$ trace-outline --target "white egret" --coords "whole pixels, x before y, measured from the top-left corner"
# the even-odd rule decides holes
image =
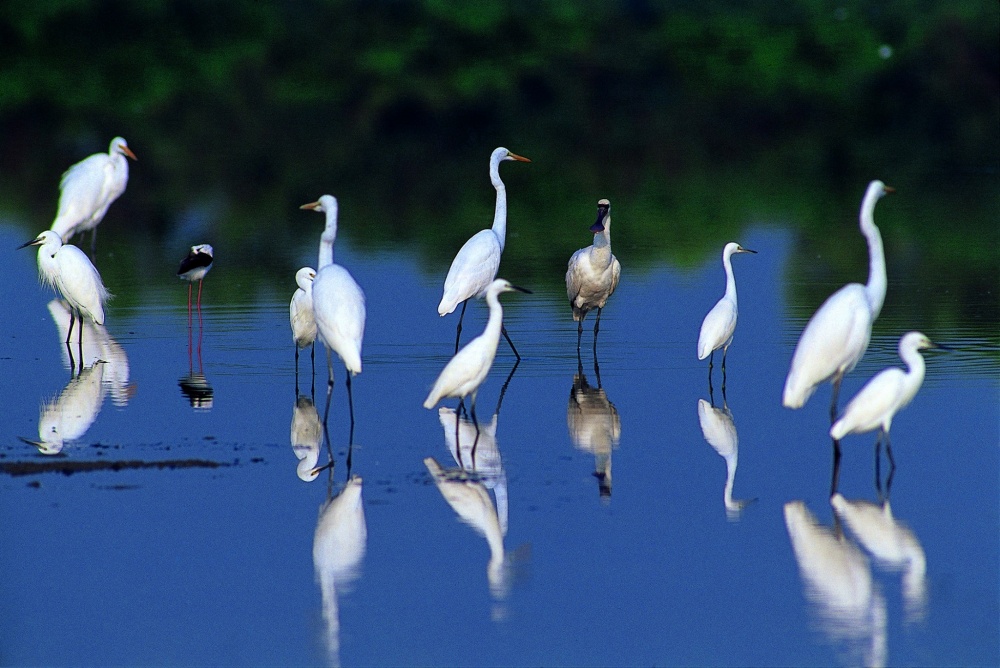
[[[313,366],[313,373],[315,373],[315,350],[314,345],[317,334],[317,327],[313,310],[312,288],[316,275],[316,271],[310,267],[303,267],[298,270],[295,276],[296,283],[298,287],[292,297],[289,307],[290,322],[295,349],[296,374],[298,370],[299,350],[308,346],[312,346],[311,355]]]
[[[597,221],[589,228],[594,234],[594,243],[590,246],[576,251],[570,258],[565,278],[568,298],[571,306],[574,320],[578,322],[578,352],[581,344],[583,320],[589,311],[596,308],[597,313],[594,331],[594,345],[596,353],[596,339],[602,310],[618,285],[621,272],[620,263],[611,250],[611,221],[609,200],[601,199],[598,203]]]
[[[433,408],[442,398],[451,397],[463,399],[467,396],[471,396],[471,415],[478,437],[479,429],[475,411],[476,397],[480,386],[487,376],[495,357],[502,326],[503,310],[498,299],[500,293],[515,291],[530,293],[530,291],[513,285],[503,279],[495,279],[486,289],[486,300],[489,307],[489,318],[483,333],[471,341],[453,356],[440,374],[423,405],[427,409]]]
[[[203,279],[212,267],[214,260],[214,251],[212,246],[208,244],[200,244],[191,247],[190,251],[180,264],[177,273],[178,278],[189,282],[188,307],[189,314],[192,306],[192,298],[193,282],[199,281],[199,290],[197,298],[197,307],[200,314],[201,307],[201,298]]]
[[[840,384],[844,375],[853,369],[866,351],[871,335],[872,324],[880,313],[886,294],[887,281],[885,260],[881,235],[873,220],[873,211],[879,199],[894,190],[876,179],[869,184],[860,209],[860,228],[868,243],[869,255],[869,274],[867,284],[850,283],[831,295],[812,316],[802,333],[795,349],[783,393],[783,406],[794,409],[802,407],[819,385],[827,380],[832,380],[831,423],[835,418]]]
[[[50,229],[67,241],[75,234],[92,229],[92,251],[96,242],[96,228],[105,215],[109,207],[126,189],[129,171],[127,158],[138,160],[122,137],[116,137],[111,141],[108,153],[96,153],[73,165],[63,174],[60,184],[60,195],[58,211]]]
[[[444,283],[443,295],[438,307],[438,313],[442,317],[453,312],[458,304],[463,304],[457,329],[455,351],[458,352],[462,323],[469,298],[483,298],[488,287],[497,275],[506,237],[507,213],[506,188],[499,175],[499,163],[509,160],[531,162],[528,158],[513,153],[501,146],[492,151],[490,162],[490,179],[496,191],[496,200],[494,220],[492,227],[475,234],[465,243],[454,258]],[[517,359],[521,359],[505,330],[502,326],[502,331]]]
[[[38,255],[39,274],[42,281],[51,286],[60,293],[69,305],[71,311],[80,325],[78,337],[81,344],[84,318],[86,316],[98,325],[103,325],[105,318],[104,305],[111,296],[105,287],[98,271],[86,254],[74,245],[64,244],[58,234],[50,230],[45,230],[35,239],[19,247],[39,246]],[[66,343],[70,343],[74,318],[71,318]]]
[[[312,293],[314,315],[319,336],[327,350],[328,374],[328,392],[333,390],[333,371],[331,351],[336,352],[343,362],[347,371],[346,380],[351,420],[353,426],[353,404],[351,396],[351,378],[362,371],[361,353],[366,316],[365,297],[364,292],[345,268],[333,262],[333,248],[337,233],[338,217],[338,202],[333,196],[324,195],[318,201],[303,205],[299,208],[326,213],[326,225],[321,237],[316,277],[313,282]]]
[[[919,351],[939,347],[920,332],[910,332],[901,337],[898,347],[900,357],[908,366],[907,372],[895,366],[882,370],[868,381],[846,406],[840,418],[831,426],[830,436],[837,441],[849,434],[859,434],[878,429],[879,433],[875,441],[876,457],[883,439],[892,468],[896,467],[893,458],[889,434],[894,415],[912,400],[922,384],[925,373],[925,362]]]
[[[710,386],[715,350],[723,348],[722,368],[723,372],[723,386],[725,384],[726,354],[733,340],[738,314],[737,288],[731,261],[732,255],[740,253],[756,253],[756,251],[743,248],[739,243],[731,242],[724,247],[722,256],[726,279],[726,288],[724,296],[717,302],[704,318],[699,335],[697,351],[699,361],[709,357],[709,378]]]

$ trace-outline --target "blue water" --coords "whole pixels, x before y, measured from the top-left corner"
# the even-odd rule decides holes
[[[456,317],[439,318],[435,311],[445,271],[397,249],[362,253],[341,242],[336,255],[366,291],[368,310],[363,372],[352,383],[356,421],[349,473],[361,477],[365,539],[359,546],[359,513],[347,514],[337,548],[344,563],[320,565],[336,589],[322,593],[313,552],[320,506],[347,481],[349,426],[340,362],[327,421],[335,467],[304,483],[288,436],[298,395],[286,304],[295,288],[260,290],[236,305],[216,299],[238,259],[215,247],[221,260],[205,282],[201,329],[195,316],[190,342],[184,284],[147,291],[139,304],[110,307],[106,331],[127,355],[127,381],[120,361],[96,394],[100,409],[83,435],[48,457],[17,437],[37,441],[40,409],[63,392],[71,377],[48,305],[52,294],[37,284],[33,251],[17,251],[4,265],[0,399],[5,407],[0,462],[201,460],[220,466],[0,476],[0,664],[263,665],[818,665],[870,663],[901,665],[996,665],[1000,660],[997,359],[974,329],[941,330],[890,311],[879,320],[867,356],[843,384],[842,403],[878,369],[896,362],[897,336],[916,327],[959,350],[928,355],[928,379],[912,404],[892,424],[897,468],[890,491],[893,516],[910,528],[926,559],[925,595],[914,604],[900,569],[875,560],[849,530],[831,540],[860,564],[861,590],[844,609],[813,586],[795,556],[785,519],[786,504],[801,500],[820,525],[833,528],[827,385],[799,412],[780,407],[780,391],[804,315],[787,303],[786,276],[794,251],[792,231],[782,227],[751,227],[737,240],[759,254],[735,258],[741,316],[728,360],[727,402],[738,436],[738,463],[731,497],[750,502],[739,511],[726,512],[726,461],[705,441],[697,401],[709,398],[706,366],[695,358],[699,321],[724,290],[717,252],[694,269],[630,267],[624,250],[622,283],[602,316],[598,348],[601,388],[621,422],[609,460],[573,445],[567,422],[578,367],[573,323],[558,281],[504,297],[506,326],[524,358],[509,381],[497,419],[495,441],[506,479],[507,525],[501,567],[491,569],[488,536],[461,522],[428,473],[425,457],[456,469],[438,413],[420,405],[452,350]],[[846,437],[838,490],[846,499],[875,501],[873,435]],[[488,423],[514,361],[502,340],[496,362],[478,397],[479,418]],[[211,388],[211,404],[193,408],[177,381],[200,369]],[[582,366],[590,386],[596,387],[589,318],[585,325]],[[466,341],[485,323],[485,305],[478,301],[466,312]],[[326,373],[322,351],[317,351],[316,406],[323,417]],[[0,248],[13,248],[28,238],[21,229],[1,227]],[[299,392],[310,395],[309,357],[300,360]],[[610,473],[610,497],[601,497],[595,466]],[[503,264],[500,274],[516,282],[528,271]],[[889,292],[905,289],[906,276],[890,276]],[[301,249],[303,265],[315,257],[311,240]],[[714,401],[722,405],[717,357]],[[623,216],[616,234],[628,236]]]

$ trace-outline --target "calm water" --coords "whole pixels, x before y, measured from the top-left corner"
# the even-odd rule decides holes
[[[590,349],[592,321],[584,328],[583,379],[578,377],[574,327],[557,277],[529,294],[504,295],[507,327],[524,358],[508,383],[493,430],[485,428],[514,362],[504,345],[480,394],[479,476],[435,485],[424,459],[454,470],[454,416],[420,406],[450,354],[456,320],[435,315],[445,271],[402,251],[361,252],[341,242],[336,255],[368,293],[364,372],[354,382],[356,425],[349,459],[346,397],[340,364],[327,422],[335,467],[306,483],[296,475],[300,457],[328,461],[327,447],[315,448],[325,400],[325,364],[318,363],[315,404],[298,398],[287,314],[293,271],[285,290],[261,289],[237,305],[218,300],[239,261],[217,245],[218,264],[205,282],[203,321],[189,332],[184,285],[154,288],[137,304],[111,305],[103,347],[83,353],[88,369],[72,382],[47,290],[37,285],[34,251],[11,251],[4,265],[0,401],[5,405],[0,465],[88,462],[174,463],[170,467],[0,476],[0,572],[0,664],[756,665],[904,664],[996,665],[1000,660],[998,588],[998,369],[994,334],[964,322],[946,330],[886,308],[864,360],[844,383],[843,402],[877,369],[895,363],[898,335],[916,327],[957,350],[929,355],[927,382],[893,426],[896,461],[889,516],[910,530],[890,547],[836,522],[829,498],[828,385],[799,412],[780,407],[780,392],[795,341],[811,309],[787,304],[789,267],[805,263],[793,233],[779,224],[744,228],[738,241],[760,253],[733,259],[740,288],[740,321],[728,361],[727,403],[738,444],[706,433],[709,393],[705,367],[694,354],[700,320],[724,289],[717,252],[693,269],[629,267],[627,244],[619,242],[624,276],[601,321],[598,379]],[[872,436],[845,438],[839,490],[853,507],[876,501]],[[58,425],[67,439],[56,457],[18,439],[37,440],[49,404],[77,400]],[[13,249],[34,232],[0,226],[0,248]],[[487,309],[475,302],[466,314],[466,340],[482,327]],[[350,473],[363,479],[360,511],[348,491],[336,499]],[[890,273],[889,295],[906,289],[912,264]],[[315,240],[302,240],[300,264],[312,264],[322,221],[316,218]],[[449,487],[473,500],[460,517],[445,498]],[[500,274],[517,282],[532,270],[503,265]],[[300,393],[309,396],[308,355],[301,361]],[[313,421],[293,449],[290,428]],[[628,239],[628,222],[616,216],[616,240]],[[198,407],[182,391],[181,380],[193,381]],[[722,406],[718,365],[714,401]],[[947,304],[953,294],[926,295]]]

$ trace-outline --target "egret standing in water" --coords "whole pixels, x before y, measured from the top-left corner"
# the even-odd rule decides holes
[[[200,244],[191,247],[189,253],[182,261],[177,272],[178,278],[189,282],[188,307],[189,315],[192,308],[192,300],[193,282],[199,282],[199,291],[197,297],[197,308],[200,314],[201,308],[201,298],[203,279],[212,267],[214,260],[214,251],[212,246],[208,244]]]
[[[723,387],[725,387],[725,375],[727,351],[733,340],[738,314],[737,291],[735,278],[731,262],[732,255],[740,253],[756,253],[756,251],[746,249],[734,242],[730,242],[724,248],[722,256],[726,279],[726,288],[724,296],[720,299],[704,318],[699,335],[697,352],[699,361],[709,357],[709,384],[711,388],[711,375],[714,358],[714,351],[723,348],[722,370],[723,374]]]
[[[103,325],[105,320],[104,305],[111,296],[105,287],[97,269],[83,251],[73,245],[63,243],[61,237],[55,232],[46,229],[35,239],[18,247],[39,246],[38,257],[39,274],[42,281],[59,292],[69,305],[71,314],[66,343],[70,342],[73,329],[74,318],[79,324],[78,340],[82,344],[83,317],[89,317],[96,325]]]
[[[454,311],[458,304],[463,304],[457,329],[455,351],[458,352],[464,314],[469,298],[484,298],[487,289],[497,276],[502,252],[505,246],[507,219],[506,188],[499,175],[499,163],[509,160],[531,162],[528,158],[517,155],[500,146],[492,152],[490,160],[490,179],[496,191],[496,200],[494,221],[491,229],[482,230],[471,237],[462,247],[454,259],[445,280],[443,295],[438,307],[439,316],[444,316]],[[521,359],[502,325],[501,330],[517,359]]]
[[[920,332],[909,332],[901,338],[898,346],[899,356],[907,365],[907,372],[895,366],[882,370],[868,381],[847,405],[839,419],[831,426],[830,436],[837,441],[849,434],[860,434],[879,429],[875,444],[876,459],[883,439],[891,467],[895,468],[889,434],[894,415],[912,401],[920,387],[925,377],[925,362],[919,351],[939,347]]]
[[[621,271],[620,263],[611,251],[611,221],[609,200],[601,199],[598,203],[597,221],[589,228],[594,234],[594,243],[590,246],[576,251],[570,258],[566,275],[567,294],[572,310],[574,320],[578,322],[578,354],[581,344],[583,320],[589,311],[596,308],[597,313],[594,331],[594,348],[596,356],[596,343],[601,313],[609,298],[615,290],[619,282]]]
[[[298,287],[292,297],[289,307],[290,322],[295,348],[296,375],[298,371],[299,350],[311,345],[311,357],[314,375],[315,371],[315,349],[314,345],[317,334],[317,327],[313,310],[312,287],[317,274],[315,270],[310,267],[303,267],[297,271],[295,278]]]
[[[483,333],[468,343],[452,358],[441,372],[423,405],[427,409],[433,408],[442,398],[451,397],[463,399],[471,394],[471,415],[478,437],[479,429],[475,411],[476,397],[480,386],[487,376],[495,357],[502,327],[503,311],[498,299],[499,294],[507,292],[518,291],[530,293],[530,291],[513,285],[503,279],[498,278],[490,283],[486,291],[486,300],[489,307],[489,318]],[[473,449],[473,457],[475,452],[475,443]]]
[[[92,253],[96,243],[96,229],[110,206],[126,189],[129,171],[127,158],[138,160],[122,137],[116,137],[111,141],[108,153],[94,154],[73,165],[63,174],[60,184],[60,197],[58,211],[50,229],[67,241],[75,234],[92,229],[91,247]]]
[[[303,205],[299,208],[326,213],[326,225],[321,237],[317,269],[312,288],[313,311],[319,336],[327,350],[328,374],[328,393],[332,391],[334,381],[331,351],[336,352],[343,362],[347,371],[346,382],[349,400],[350,418],[353,432],[353,403],[351,395],[351,378],[362,371],[361,351],[366,317],[365,295],[349,272],[343,267],[333,262],[333,248],[337,233],[338,215],[338,202],[333,196],[324,195],[318,201]]]
[[[794,409],[802,407],[819,385],[827,380],[832,380],[833,390],[830,413],[832,423],[836,417],[839,389],[843,376],[854,368],[865,352],[869,342],[873,323],[880,313],[886,294],[887,281],[885,260],[881,235],[873,220],[873,211],[879,199],[894,190],[876,179],[869,184],[860,209],[860,229],[867,240],[869,252],[869,275],[867,284],[850,283],[831,295],[812,316],[802,333],[794,352],[783,393],[783,406]]]

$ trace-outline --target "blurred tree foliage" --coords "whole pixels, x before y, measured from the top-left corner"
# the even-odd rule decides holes
[[[347,222],[344,233],[367,245],[420,244],[428,264],[444,264],[465,238],[490,220],[494,199],[485,178],[486,155],[500,143],[536,161],[504,172],[519,194],[511,199],[511,214],[519,241],[508,254],[539,255],[557,277],[568,251],[579,246],[579,230],[555,229],[554,221],[590,217],[597,196],[612,196],[628,227],[618,226],[621,252],[647,262],[661,256],[693,264],[691,238],[707,252],[752,219],[762,197],[794,224],[818,227],[853,216],[866,180],[875,176],[932,191],[941,174],[996,173],[1000,151],[1000,6],[980,0],[866,2],[859,0],[642,1],[554,0],[460,3],[441,0],[310,0],[275,2],[224,0],[34,0],[0,3],[0,160],[17,173],[16,186],[0,184],[0,196],[33,209],[31,219],[48,220],[54,208],[55,166],[65,167],[122,133],[141,157],[128,195],[114,208],[163,236],[199,211],[219,211],[216,233],[266,273],[275,247],[291,245],[317,222],[293,208],[325,192],[344,193],[340,209]],[[944,242],[931,249],[941,264],[977,252],[980,277],[996,268],[995,252]],[[970,201],[965,223],[995,237],[995,200]],[[829,183],[829,192],[804,192],[819,174]],[[945,217],[954,193],[932,205]],[[286,273],[290,258],[278,258],[274,271]],[[943,225],[940,235],[970,233]]]

